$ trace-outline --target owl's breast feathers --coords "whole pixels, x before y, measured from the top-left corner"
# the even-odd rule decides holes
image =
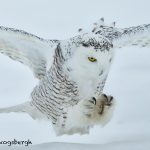
[[[44,80],[41,80],[39,85],[35,87],[31,95],[32,100],[31,103],[40,111],[47,116],[48,119],[51,119],[53,124],[58,124],[62,125],[63,126],[65,125],[65,121],[67,118],[67,108],[71,106],[73,106],[77,104],[79,100],[79,95],[78,88],[75,82],[69,80],[67,72],[64,72],[63,67],[64,60],[60,50],[58,47],[55,51],[54,61],[52,66],[43,79]]]

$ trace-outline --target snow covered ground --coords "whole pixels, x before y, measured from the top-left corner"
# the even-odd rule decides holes
[[[42,150],[40,149],[60,150],[88,149],[115,150],[128,150],[132,149],[141,150],[150,150],[150,49],[146,48],[141,49],[136,47],[131,48],[125,48],[117,51],[115,59],[110,71],[110,72],[104,92],[113,95],[117,100],[117,106],[113,118],[109,124],[102,128],[97,126],[92,129],[89,135],[77,135],[56,137],[54,132],[48,122],[39,122],[32,120],[27,114],[17,114],[13,113],[9,114],[0,114],[0,141],[7,141],[15,139],[20,140],[31,140],[33,145],[28,147],[31,149]],[[106,22],[117,21],[117,25],[120,27],[126,27],[146,23],[150,23],[150,17],[149,0],[121,0],[115,0],[111,1],[107,0],[65,0],[61,1],[57,0],[54,1],[50,0],[12,0],[0,0],[0,25],[22,29],[42,37],[47,38],[65,39],[74,35],[79,27],[87,27],[102,16],[106,18]],[[29,95],[33,88],[38,82],[33,76],[31,71],[25,66],[17,62],[15,62],[0,54],[0,107],[3,107],[18,104],[28,100]],[[10,147],[4,145],[0,145],[0,150],[13,149],[26,149],[26,146]]]

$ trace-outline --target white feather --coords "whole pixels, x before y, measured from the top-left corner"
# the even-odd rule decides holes
[[[32,70],[34,74],[37,78],[41,78],[45,75],[47,66],[47,64],[49,69],[51,64],[53,60],[54,50],[53,46],[57,45],[57,42],[48,40],[45,40],[34,35],[33,35],[21,30],[18,30],[10,28],[0,27],[0,53],[2,53],[8,56],[13,59],[21,62],[26,65]]]

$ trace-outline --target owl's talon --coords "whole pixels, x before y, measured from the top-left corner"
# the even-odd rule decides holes
[[[109,96],[108,99],[108,101],[107,106],[111,106],[112,102],[114,98],[113,96]]]
[[[109,102],[111,102],[113,100],[113,96],[110,96],[110,98]]]
[[[95,105],[96,105],[96,98],[94,97],[93,96],[91,100],[88,101],[91,103]]]
[[[94,97],[92,97],[92,99],[94,103],[95,106],[96,104],[96,98]]]
[[[102,96],[104,96],[107,100],[108,98],[106,94],[102,94]]]
[[[104,101],[104,105],[110,106],[113,99],[114,99],[113,96],[107,96],[106,94],[102,94],[102,96],[106,99]]]

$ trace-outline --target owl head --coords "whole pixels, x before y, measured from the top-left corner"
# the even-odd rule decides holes
[[[111,42],[106,38],[100,35],[97,35],[93,33],[85,33],[74,37],[67,40],[61,41],[60,46],[61,52],[62,50],[62,55],[64,60],[63,67],[64,70],[69,73],[69,77],[79,85],[80,91],[84,90],[85,91],[81,93],[85,93],[87,96],[87,89],[90,96],[96,89],[96,87],[99,81],[104,79],[107,75],[112,58],[113,54],[113,46]]]

